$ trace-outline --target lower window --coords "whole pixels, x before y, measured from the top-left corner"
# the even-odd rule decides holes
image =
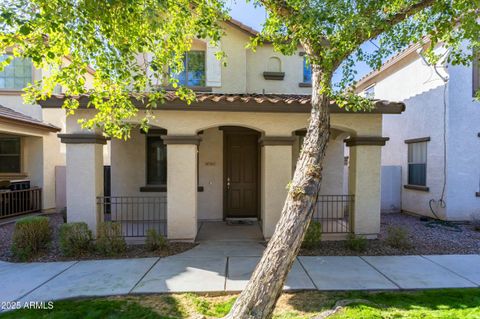
[[[422,186],[426,186],[426,179],[427,171],[426,173],[427,161],[427,142],[418,142],[414,143],[408,143],[408,184],[411,185]]]
[[[21,156],[20,137],[8,137],[0,136],[0,173],[21,173]]]

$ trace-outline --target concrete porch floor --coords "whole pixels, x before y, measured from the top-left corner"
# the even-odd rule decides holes
[[[235,222],[215,221],[212,222],[208,221],[199,222],[199,228],[196,239],[197,242],[216,241],[226,241],[237,242],[246,241],[263,242],[264,238],[262,233],[260,224],[256,221]]]

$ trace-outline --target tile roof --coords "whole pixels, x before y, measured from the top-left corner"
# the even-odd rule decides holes
[[[41,121],[21,113],[15,111],[9,108],[0,105],[0,121],[4,121],[21,125],[31,126],[40,129],[56,132],[60,131],[61,129],[55,126],[48,123],[45,123]]]
[[[165,97],[165,103],[158,105],[157,110],[164,110],[220,111],[253,112],[281,112],[304,113],[310,112],[311,100],[311,95],[287,94],[232,94],[197,92],[195,101],[188,105],[176,95],[174,91],[167,91]],[[371,112],[376,113],[400,113],[404,111],[405,107],[404,103],[400,102],[393,102],[381,100],[374,100],[375,109]],[[62,106],[65,99],[65,95],[53,95],[49,100],[37,102],[44,108],[58,108]],[[88,94],[77,97],[80,107],[88,107],[89,99]],[[344,109],[340,109],[333,100],[329,109],[333,113],[349,113]],[[145,104],[140,97],[132,101],[137,107],[142,108]]]

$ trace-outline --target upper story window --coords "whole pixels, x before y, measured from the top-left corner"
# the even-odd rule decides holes
[[[416,186],[426,186],[427,164],[427,141],[430,139],[424,138],[426,139],[421,139],[406,141],[408,145],[408,184]]]
[[[14,58],[9,65],[5,67],[3,71],[0,72],[0,89],[9,90],[21,90],[25,88],[28,84],[32,82],[32,64],[30,60],[26,59]],[[9,55],[4,55],[0,57],[0,61],[5,61]]]
[[[179,80],[179,84],[185,86],[205,86],[206,80],[205,54],[205,51],[190,51],[185,53],[184,64],[184,69],[181,73],[171,75]]]
[[[0,136],[0,173],[21,173],[21,156],[20,137],[12,137]]]
[[[311,83],[312,81],[312,73],[311,66],[308,62],[306,57],[304,54],[303,59],[303,83]]]
[[[375,85],[371,85],[371,86],[365,89],[364,92],[364,97],[370,99],[376,98],[375,97]]]

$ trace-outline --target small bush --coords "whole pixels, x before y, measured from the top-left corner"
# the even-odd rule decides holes
[[[307,229],[302,245],[302,247],[308,249],[312,249],[316,248],[320,245],[321,241],[322,229],[321,223],[316,221],[311,221]]]
[[[146,249],[150,251],[156,251],[156,250],[165,248],[167,245],[167,243],[165,239],[162,235],[157,233],[155,229],[149,229],[147,232],[147,237],[145,243]]]
[[[411,244],[409,239],[407,230],[401,227],[394,227],[390,226],[387,230],[387,236],[385,241],[388,246],[398,249],[407,249],[411,247]]]
[[[351,250],[357,252],[362,252],[366,251],[368,244],[368,242],[366,238],[362,236],[358,236],[352,233],[349,233],[347,239],[345,243],[346,247]]]
[[[122,235],[121,223],[115,222],[102,222],[98,224],[97,234],[96,247],[98,252],[102,253],[101,254],[109,256],[119,254],[125,252],[126,248],[126,244],[125,240]]]
[[[49,218],[42,216],[33,216],[19,219],[15,225],[13,236],[12,251],[15,256],[20,260],[25,261],[32,258],[41,251],[47,248],[51,241],[52,233],[49,223]]]
[[[60,225],[59,244],[60,248],[64,256],[78,256],[83,253],[87,252],[91,249],[92,239],[92,232],[88,229],[88,225],[83,222],[76,222],[74,223],[68,223]]]

